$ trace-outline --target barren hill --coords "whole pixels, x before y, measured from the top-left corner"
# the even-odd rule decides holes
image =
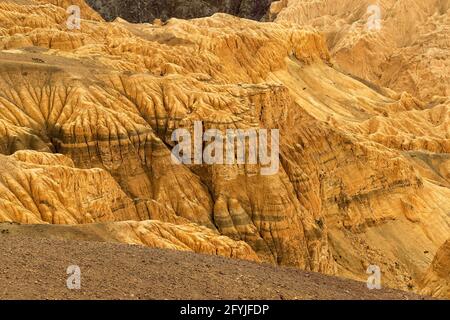
[[[346,280],[291,268],[283,268],[237,260],[178,251],[154,249],[106,242],[96,242],[94,234],[80,233],[78,227],[64,226],[23,226],[0,224],[0,280],[2,284],[0,291],[0,299],[124,299],[128,300],[149,299],[232,299],[268,299],[272,300],[295,299],[328,299],[377,300],[386,299],[413,300],[426,298],[412,294],[391,289],[369,290],[364,283]],[[77,265],[81,272],[81,290],[68,290],[66,283],[68,276],[66,272],[69,265]],[[57,234],[71,239],[54,239]]]
[[[429,100],[435,95],[448,97],[450,93],[450,45],[449,41],[450,25],[450,2],[446,0],[384,0],[380,1],[364,0],[321,0],[315,1],[291,0],[276,2],[272,8],[272,15],[280,23],[297,23],[303,26],[313,26],[326,36],[328,45],[333,56],[342,69],[355,75],[379,85],[393,89],[398,92],[406,91],[418,97]]]
[[[435,84],[436,78],[423,77],[425,91],[416,91],[390,83],[372,81],[371,74],[377,64],[367,62],[367,73],[355,72],[360,63],[345,64],[328,33],[323,34],[313,27],[312,11],[306,11],[307,22],[291,21],[290,8],[281,6],[275,22],[263,23],[223,14],[192,20],[171,19],[165,24],[132,24],[122,20],[107,22],[82,1],[48,0],[1,0],[0,10],[0,221],[77,226],[82,230],[100,224],[103,236],[123,243],[190,251],[263,262],[360,280],[367,279],[366,269],[370,265],[380,265],[385,285],[399,289],[438,295],[443,292],[434,274],[443,275],[436,267],[449,246],[442,246],[450,237],[450,98]],[[280,129],[280,170],[276,175],[262,176],[259,165],[178,165],[171,160],[172,134],[178,127],[193,132],[195,121],[201,121],[204,129]],[[68,30],[66,8],[76,2],[82,10],[81,30]],[[445,27],[446,11],[436,3],[434,19]],[[439,32],[428,35],[443,45],[443,54],[448,33]],[[335,6],[320,6],[321,10],[345,11],[334,0]],[[316,15],[327,17],[320,9]]]

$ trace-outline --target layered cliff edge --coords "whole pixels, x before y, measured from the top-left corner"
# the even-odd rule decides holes
[[[314,28],[289,22],[261,23],[222,14],[195,20],[171,19],[163,24],[132,24],[122,20],[106,22],[83,2],[78,1],[83,13],[80,30],[68,30],[66,25],[68,1],[0,1],[0,163],[0,220],[29,224],[53,224],[87,226],[96,222],[117,241],[259,261],[365,280],[367,266],[380,265],[385,285],[418,292],[429,287],[422,279],[431,266],[433,257],[450,235],[450,180],[449,99],[444,95],[426,98],[381,87],[349,74],[333,59],[334,51],[328,51],[327,39]],[[258,165],[178,165],[171,162],[172,133],[177,127],[193,131],[194,121],[202,121],[204,129],[280,129],[281,167],[275,176],[261,176]],[[429,294],[442,294],[431,286]]]

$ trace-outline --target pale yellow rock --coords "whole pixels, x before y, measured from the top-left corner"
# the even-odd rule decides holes
[[[450,59],[448,35],[450,31],[450,3],[446,0],[385,0],[381,1],[363,0],[316,0],[312,1],[290,0],[282,4],[284,8],[277,8],[276,21],[284,24],[297,23],[303,26],[313,26],[325,34],[332,55],[342,69],[364,79],[400,92],[406,91],[420,98],[431,98],[435,95],[446,96],[450,95]],[[376,22],[379,18],[380,24]]]
[[[104,225],[109,237],[117,241],[130,244],[144,245],[149,247],[167,249],[196,252],[205,254],[218,255],[233,258],[255,261],[261,261],[248,244],[242,241],[235,241],[225,236],[222,236],[208,228],[192,224],[188,224],[176,225],[152,220],[140,222],[129,222],[111,223]]]
[[[106,171],[99,169],[78,169],[73,166],[73,161],[62,155],[51,154],[31,151],[20,151],[9,157],[0,154],[1,171],[0,180],[0,220],[27,223],[78,224],[108,221],[139,220],[132,201],[125,194],[113,178]]]
[[[440,248],[435,257],[429,269],[426,273],[422,280],[421,285],[422,288],[421,292],[422,294],[435,296],[435,297],[446,298],[450,297],[450,239]]]

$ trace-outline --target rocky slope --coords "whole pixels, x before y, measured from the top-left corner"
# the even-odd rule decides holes
[[[425,274],[422,280],[421,286],[422,288],[422,293],[426,295],[431,295],[442,298],[446,298],[450,297],[450,239],[440,248],[435,257],[429,269]]]
[[[98,12],[107,20],[111,21],[119,17],[124,19],[130,22],[137,23],[153,22],[154,19],[160,19],[164,21],[170,18],[178,18],[189,19],[209,16],[219,12],[226,13],[245,18],[260,20],[266,15],[270,6],[271,0],[229,0],[225,1],[215,0],[121,0],[87,0],[87,3]]]
[[[170,250],[162,250],[112,243],[102,243],[94,241],[82,241],[86,236],[74,227],[64,226],[64,235],[70,239],[56,239],[52,237],[53,233],[61,235],[61,226],[10,226],[0,223],[0,280],[2,284],[0,299],[115,299],[138,300],[195,299],[216,299],[285,300],[325,299],[378,300],[384,299],[405,300],[422,300],[427,298],[404,292],[390,289],[368,290],[365,283],[357,282],[291,268],[282,268],[235,259],[230,259]],[[81,273],[80,290],[68,290],[66,283],[68,276],[66,272],[69,265],[78,265]],[[171,310],[169,314],[177,315],[180,310]],[[76,231],[68,236],[67,229]]]
[[[381,87],[351,75],[333,60],[335,50],[328,51],[327,39],[313,28],[290,22],[262,23],[222,14],[195,20],[170,19],[166,24],[131,24],[121,19],[108,24],[79,0],[83,12],[80,30],[68,30],[66,9],[73,1],[9,1],[0,1],[0,119],[0,189],[0,220],[20,223],[76,225],[82,230],[95,230],[117,241],[236,257],[342,276],[365,281],[367,267],[374,264],[381,267],[384,285],[419,292],[436,252],[450,236],[449,115],[450,101],[446,95],[430,99]],[[177,127],[193,131],[195,121],[201,121],[204,129],[280,129],[280,172],[271,176],[260,175],[260,165],[178,165],[171,161],[172,133]]]
[[[272,6],[271,18],[281,23],[297,23],[303,26],[313,26],[325,34],[332,55],[343,70],[378,85],[391,88],[399,92],[406,91],[420,98],[430,99],[434,96],[450,96],[450,46],[448,34],[450,33],[450,2],[446,0],[385,0],[381,1],[363,0],[321,0],[315,1],[291,0],[275,2]]]

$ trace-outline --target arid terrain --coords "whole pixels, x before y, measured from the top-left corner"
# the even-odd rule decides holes
[[[390,289],[370,290],[362,283],[289,268],[283,268],[214,256],[159,249],[149,249],[145,247],[103,242],[88,236],[79,229],[68,226],[31,225],[27,226],[0,224],[0,248],[2,255],[0,262],[0,299],[115,299],[138,300],[158,299],[231,300],[245,299],[258,300],[303,300],[307,299],[390,300],[420,300],[425,298],[412,294]],[[81,290],[68,290],[66,283],[67,277],[66,268],[71,265],[80,266],[81,276]]]
[[[0,222],[18,222],[17,235],[1,235],[0,263],[8,265],[7,278],[14,279],[22,267],[38,266],[39,277],[51,269],[46,285],[56,288],[51,298],[61,297],[58,271],[70,258],[62,254],[69,245],[80,243],[74,254],[87,254],[93,260],[85,260],[93,270],[91,286],[101,281],[99,269],[110,260],[122,269],[120,255],[131,255],[136,249],[136,278],[152,272],[151,259],[164,261],[174,278],[172,288],[184,287],[176,281],[190,273],[196,282],[203,281],[204,267],[197,276],[194,263],[180,271],[175,261],[211,261],[211,276],[218,282],[217,270],[237,268],[250,277],[271,271],[266,288],[275,289],[278,281],[287,285],[282,294],[287,298],[383,298],[413,296],[395,291],[362,294],[365,284],[337,278],[367,281],[367,269],[371,264],[381,268],[383,286],[450,300],[450,4],[448,0],[342,0],[299,0],[267,2],[237,1],[238,6],[190,11],[188,1],[168,1],[179,11],[150,6],[135,20],[138,24],[127,22],[128,1],[109,2],[122,12],[113,12],[99,0],[91,4],[99,13],[82,0],[0,0]],[[180,128],[192,133],[198,121],[205,130],[279,129],[280,167],[275,175],[261,175],[262,164],[177,164],[172,160],[173,132]],[[39,297],[39,283],[28,291],[11,280],[3,297]],[[174,297],[163,287],[152,296],[144,285],[135,292],[137,298],[196,298],[195,292]],[[67,23],[72,17],[71,5],[79,6],[81,15],[79,29]],[[305,274],[327,281],[317,292],[305,278]],[[126,298],[133,290],[126,288],[116,292],[105,291],[104,297]],[[232,284],[229,295],[216,298],[236,298],[249,291]],[[273,292],[245,298],[276,298]],[[299,276],[300,287],[287,280]],[[152,250],[129,245],[138,245],[165,250]],[[350,293],[338,289],[341,282]],[[268,12],[260,12],[263,2]]]
[[[103,16],[106,20],[110,21],[119,17],[134,23],[151,23],[155,19],[160,19],[164,21],[170,18],[178,18],[189,19],[210,16],[218,12],[231,14],[237,16],[256,20],[260,20],[267,17],[272,0],[228,0],[224,1],[218,0],[119,0],[87,0],[86,2]]]

